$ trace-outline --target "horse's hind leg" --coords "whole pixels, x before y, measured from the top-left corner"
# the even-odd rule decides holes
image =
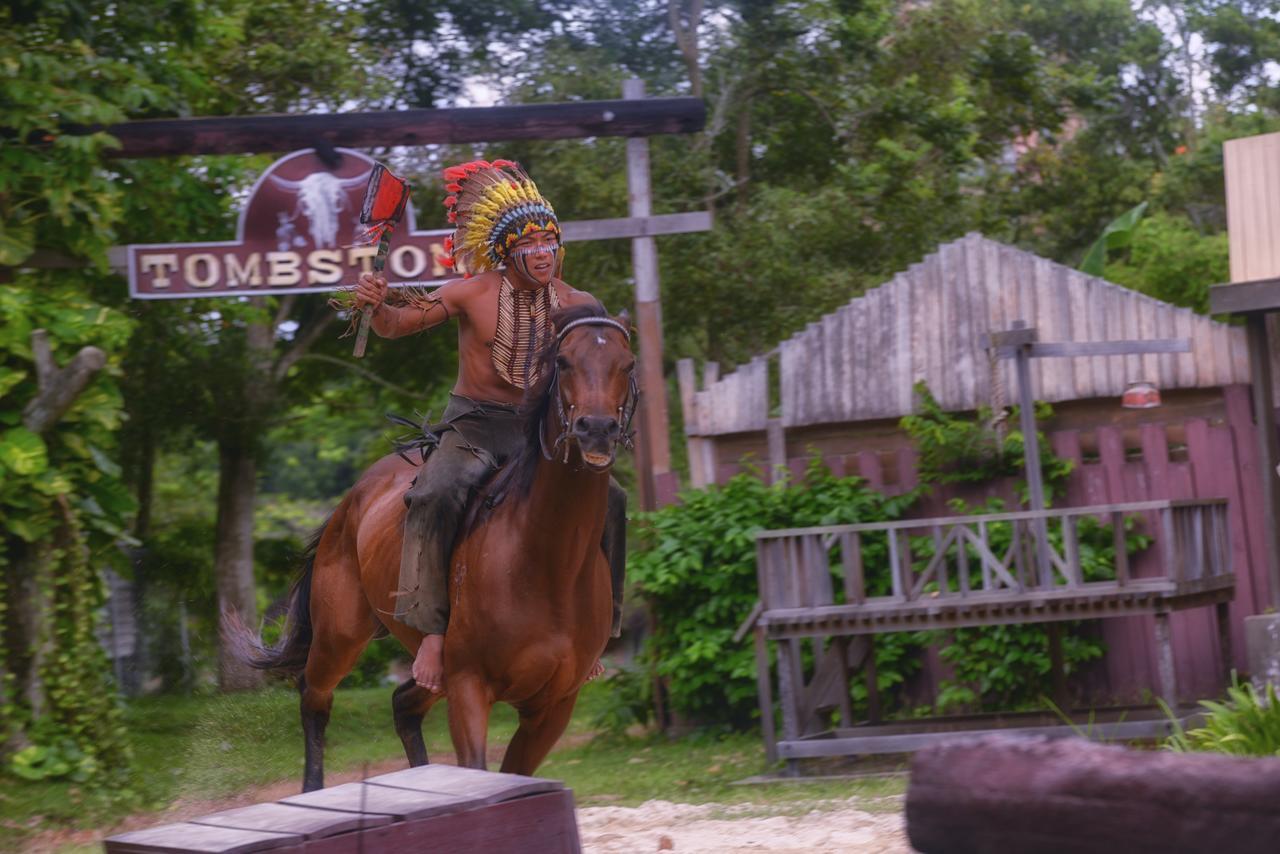
[[[571,718],[577,697],[576,693],[534,714],[527,714],[521,710],[519,726],[508,747],[500,770],[505,773],[532,775],[548,754],[565,730]]]
[[[333,701],[333,692],[338,684],[352,669],[375,632],[377,623],[360,587],[355,573],[347,570],[343,560],[316,563],[311,610],[313,635],[303,678],[299,680],[301,713],[306,755],[303,792],[323,788],[323,765],[324,735]]]
[[[411,767],[417,767],[429,763],[422,731],[422,723],[426,713],[430,708],[442,695],[429,692],[420,686],[411,678],[402,683],[393,693],[392,702],[395,729],[403,744],[407,758]]]

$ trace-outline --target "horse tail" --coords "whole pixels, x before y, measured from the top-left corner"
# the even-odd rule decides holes
[[[283,614],[284,622],[280,637],[274,645],[268,645],[262,640],[260,631],[254,631],[245,625],[238,612],[231,610],[224,611],[222,618],[222,639],[234,657],[254,668],[290,675],[299,675],[305,668],[313,636],[310,603],[314,565],[320,541],[331,517],[313,535],[304,549],[302,569],[282,605],[268,610],[267,619]]]

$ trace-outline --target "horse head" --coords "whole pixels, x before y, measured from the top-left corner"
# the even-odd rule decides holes
[[[567,463],[571,445],[576,445],[584,467],[602,473],[613,465],[618,445],[631,448],[633,433],[631,425],[639,395],[635,374],[635,358],[630,346],[629,319],[625,312],[617,318],[609,317],[602,308],[571,307],[555,317],[556,336],[545,355],[547,412],[539,434],[543,455],[552,460],[559,453]],[[556,437],[550,449],[545,437],[550,434]]]

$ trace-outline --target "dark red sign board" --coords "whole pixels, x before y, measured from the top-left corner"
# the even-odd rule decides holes
[[[337,148],[343,156],[338,169],[328,169],[310,149],[289,154],[274,163],[256,182],[240,215],[236,241],[127,246],[128,276],[131,296],[142,299],[187,298],[331,291],[345,285],[353,285],[361,272],[371,269],[378,245],[352,245],[367,227],[359,222],[362,202],[374,162],[363,153]],[[441,283],[454,275],[439,262],[444,255],[443,241],[449,230],[417,232],[411,202],[395,235],[385,269],[390,281],[429,285]]]

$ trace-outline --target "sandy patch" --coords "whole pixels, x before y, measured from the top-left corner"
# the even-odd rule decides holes
[[[656,800],[633,807],[588,807],[577,810],[584,854],[627,854],[668,850],[693,854],[730,854],[734,852],[778,852],[782,854],[819,854],[823,852],[889,852],[909,854],[912,850],[907,841],[902,811],[874,815],[859,808],[859,798],[822,802],[803,814],[796,814],[797,804],[688,805]]]

